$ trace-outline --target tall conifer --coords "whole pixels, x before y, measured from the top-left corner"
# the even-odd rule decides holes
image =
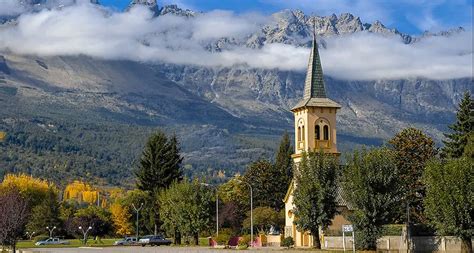
[[[180,154],[180,150],[176,136],[168,137],[162,131],[158,131],[150,137],[143,151],[140,161],[139,168],[134,172],[137,177],[137,187],[141,190],[154,194],[170,186],[173,181],[182,179],[182,173],[181,166],[182,158]]]
[[[462,156],[464,152],[464,149],[468,142],[469,135],[474,131],[474,102],[469,92],[466,91],[459,105],[456,117],[456,122],[448,127],[453,131],[444,135],[448,139],[444,142],[445,146],[442,151],[442,155],[445,157],[454,158],[458,158]]]

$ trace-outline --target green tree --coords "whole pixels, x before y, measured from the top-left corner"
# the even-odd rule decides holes
[[[313,237],[314,247],[320,249],[321,247],[319,232],[319,227],[326,228],[330,225],[333,218],[337,211],[336,208],[337,184],[338,169],[339,167],[335,156],[312,152],[308,154],[304,154],[295,173],[295,186],[293,203],[295,206],[294,213],[296,218],[295,222],[299,231],[310,231]]]
[[[182,158],[180,154],[180,150],[176,136],[167,137],[165,133],[161,131],[156,131],[148,140],[142,154],[139,167],[135,172],[137,179],[137,188],[144,191],[148,192],[151,198],[155,201],[156,199],[156,195],[162,190],[167,188],[176,180],[182,180],[182,171],[181,166]],[[154,215],[152,219],[154,222],[154,231],[155,235],[160,226],[159,207],[157,202],[153,203],[154,209],[151,210]]]
[[[137,185],[138,189],[154,194],[158,193],[159,191],[168,187],[173,181],[182,179],[182,174],[181,165],[182,159],[176,136],[168,138],[165,133],[161,131],[156,131],[148,140],[141,156],[139,168],[135,172],[137,179]]]
[[[158,197],[158,201],[160,205],[160,215],[163,219],[163,223],[162,227],[169,233],[175,235],[179,233],[185,236],[193,237],[196,245],[199,243],[199,233],[210,228],[214,194],[209,187],[203,185],[197,180],[192,181],[184,180],[181,182],[175,182],[167,189],[161,192]]]
[[[343,172],[343,191],[344,197],[354,209],[353,215],[349,216],[349,220],[354,224],[355,229],[356,248],[364,250],[375,250],[377,240],[381,235],[383,229],[382,225],[390,223],[396,214],[396,209],[400,204],[401,194],[399,178],[395,155],[393,151],[385,148],[378,149],[355,151],[353,155],[347,159],[349,163]]]
[[[282,198],[278,199],[275,197],[275,193],[276,185],[274,180],[276,175],[273,165],[267,160],[263,159],[252,163],[247,169],[243,177],[242,181],[245,181],[251,184],[253,189],[253,200],[254,206],[270,206],[274,207],[279,206]],[[249,190],[244,184],[246,195],[249,195]]]
[[[462,240],[462,252],[472,252],[472,244],[471,239],[474,235],[474,161],[464,156],[463,158],[455,159],[444,162],[437,160],[431,161],[427,166],[424,175],[424,179],[426,187],[425,210],[430,222],[441,235],[454,235],[458,237]]]
[[[284,208],[284,204],[282,200],[286,194],[288,189],[289,185],[293,179],[293,160],[291,156],[293,153],[293,149],[290,143],[289,133],[285,132],[281,140],[278,152],[277,151],[273,172],[274,191],[273,196],[274,196],[273,200],[275,201],[271,206],[276,209],[280,210]]]
[[[141,235],[146,234],[153,233],[155,228],[155,220],[156,216],[155,213],[156,207],[158,203],[155,199],[155,196],[152,196],[147,192],[136,189],[127,192],[123,200],[123,205],[128,207],[130,212],[133,214],[130,219],[130,223],[132,221],[134,234],[136,233],[136,213],[132,206],[134,205],[138,208],[143,202],[143,207],[139,214],[139,232]]]
[[[33,207],[27,226],[26,226],[28,231],[34,232],[37,234],[46,233],[46,227],[50,227],[57,226],[57,233],[62,227],[62,222],[60,218],[60,205],[58,201],[58,196],[54,190],[50,189],[47,197],[43,199],[42,198],[42,202],[34,207]]]
[[[242,179],[243,180],[241,176],[236,176],[225,183],[221,184],[218,189],[218,194],[220,202],[221,200],[222,207],[219,207],[219,225],[224,228],[230,228],[236,233],[240,232],[242,222],[245,218],[246,211],[250,208],[249,206],[250,198],[247,185],[241,183]]]
[[[474,159],[474,132],[471,132],[468,137],[468,141],[466,146],[464,150],[464,156],[470,158],[470,159]]]
[[[280,228],[284,226],[285,221],[285,217],[284,212],[279,212],[274,209],[270,207],[258,207],[253,210],[253,225],[257,228],[259,233],[268,233],[271,226],[278,227]],[[248,211],[247,216],[243,222],[243,228],[250,229],[251,224],[250,215],[250,211]]]
[[[426,220],[423,213],[423,201],[425,194],[425,188],[422,180],[422,176],[426,163],[436,155],[436,151],[434,141],[420,130],[415,128],[408,128],[404,129],[392,138],[389,143],[395,152],[395,159],[402,186],[404,202],[410,207],[410,215],[413,220],[424,223]],[[400,216],[404,214],[406,209],[406,205],[400,205]]]
[[[464,152],[464,149],[468,141],[468,137],[474,130],[474,102],[469,92],[466,91],[460,103],[456,116],[456,122],[448,127],[452,130],[452,133],[446,133],[445,136],[448,139],[442,142],[446,145],[442,150],[442,155],[445,157],[454,158],[458,158],[462,156]]]
[[[112,234],[113,230],[113,227],[111,219],[111,215],[106,209],[92,205],[91,205],[86,208],[80,209],[75,213],[75,217],[73,221],[74,226],[72,228],[76,233],[80,232],[76,228],[80,226],[84,228],[93,227],[90,231],[90,236],[97,236],[102,237],[106,235]]]
[[[289,136],[287,132],[285,132],[281,139],[278,151],[276,155],[275,164],[276,170],[280,173],[282,178],[280,179],[285,189],[283,191],[285,195],[288,186],[293,178],[293,160],[291,156],[293,153],[293,148],[291,145]]]

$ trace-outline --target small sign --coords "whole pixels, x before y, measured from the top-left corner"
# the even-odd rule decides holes
[[[353,232],[353,226],[351,225],[343,225],[343,232]]]
[[[6,136],[6,132],[0,131],[0,142],[5,140]]]

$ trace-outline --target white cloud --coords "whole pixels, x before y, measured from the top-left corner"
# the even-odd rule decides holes
[[[209,67],[241,65],[256,68],[278,68],[284,70],[305,71],[309,50],[305,48],[281,44],[268,44],[260,49],[252,49],[241,46],[235,46],[220,52],[209,52],[205,46],[223,36],[234,37],[239,41],[244,41],[248,35],[258,31],[267,18],[256,14],[236,15],[229,12],[217,11],[200,15],[195,18],[186,18],[167,15],[155,19],[147,8],[139,7],[125,13],[115,12],[88,4],[26,14],[21,16],[17,25],[0,28],[0,51],[8,50],[18,54],[30,54],[44,56],[67,55],[84,55],[108,59],[125,59],[149,62],[164,62],[178,64],[190,64]],[[416,77],[422,77],[434,79],[444,79],[472,77],[472,32],[466,32],[447,37],[432,37],[410,45],[403,44],[398,37],[386,37],[365,33],[348,36],[327,38],[327,48],[321,51],[324,72],[336,78],[357,80],[378,79],[394,79]]]

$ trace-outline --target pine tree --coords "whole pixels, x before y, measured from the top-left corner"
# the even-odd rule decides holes
[[[293,164],[291,155],[293,154],[293,149],[290,143],[290,139],[288,134],[289,133],[285,132],[280,143],[279,149],[278,152],[276,156],[275,164],[276,170],[280,173],[282,178],[281,180],[283,184],[285,184],[286,189],[293,178]],[[286,184],[284,183],[283,182],[286,181]]]
[[[444,142],[445,146],[442,151],[442,156],[450,158],[458,158],[463,155],[465,146],[467,145],[469,134],[474,131],[474,102],[471,97],[469,92],[466,91],[459,105],[456,117],[456,122],[448,127],[453,131],[444,135],[448,139]]]
[[[151,194],[155,194],[159,192],[159,190],[167,188],[173,181],[182,179],[182,174],[181,165],[182,159],[176,136],[169,138],[162,131],[158,131],[150,137],[145,147],[140,160],[140,167],[134,172],[138,179],[137,183],[137,187],[141,190],[149,192]]]
[[[310,231],[314,241],[314,247],[320,249],[321,245],[319,235],[319,227],[326,228],[330,225],[333,218],[337,211],[336,206],[337,186],[338,166],[336,158],[330,155],[319,153],[309,153],[309,155],[304,154],[301,162],[299,163],[295,178],[295,187],[293,204],[295,205],[294,214],[296,218],[296,224],[299,231]]]
[[[152,199],[156,199],[155,196],[162,190],[166,189],[175,181],[179,181],[183,178],[181,167],[182,158],[180,154],[180,149],[177,139],[174,135],[168,138],[163,131],[158,131],[150,137],[145,147],[140,160],[140,166],[135,172],[137,179],[137,188],[147,192]],[[153,215],[151,215],[154,225],[154,233],[156,234],[160,225],[159,206],[156,200],[153,204]]]

